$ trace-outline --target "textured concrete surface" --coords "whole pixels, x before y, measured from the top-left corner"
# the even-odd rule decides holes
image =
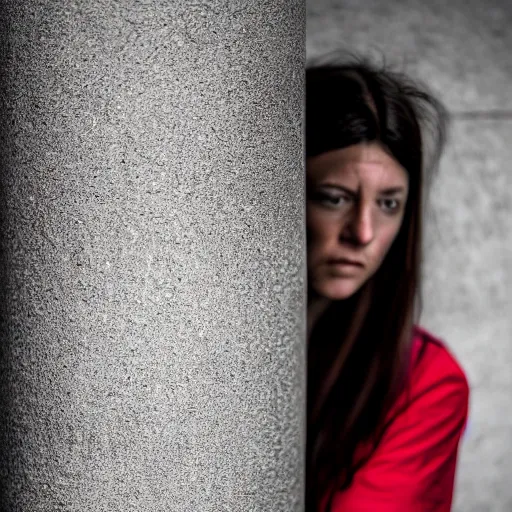
[[[454,512],[510,512],[512,508],[512,415],[512,237],[510,227],[512,216],[512,175],[510,171],[512,131],[512,60],[509,55],[512,44],[512,4],[506,0],[454,0],[450,2],[402,0],[311,0],[307,5],[307,43],[308,57],[341,48],[385,58],[428,84],[444,101],[454,116],[449,144],[431,195],[431,207],[427,223],[423,324],[445,339],[466,369],[472,388],[470,425],[463,442],[456,489]]]
[[[0,368],[0,479],[2,483],[2,510],[13,512],[156,511],[297,511],[302,509],[303,450],[304,214],[302,122],[305,10],[301,1],[198,2],[153,0],[145,2],[6,0],[1,5],[2,77],[1,101],[2,229],[2,334]]]

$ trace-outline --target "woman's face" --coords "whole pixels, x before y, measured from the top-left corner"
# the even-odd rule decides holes
[[[307,220],[308,242],[308,284],[316,294],[331,300],[346,299],[355,293],[378,269],[398,233],[402,222],[408,191],[408,177],[406,172],[395,159],[383,150],[377,143],[356,145],[341,149],[329,151],[307,159]]]

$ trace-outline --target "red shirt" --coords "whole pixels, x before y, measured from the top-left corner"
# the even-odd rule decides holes
[[[468,413],[469,388],[464,372],[454,358],[441,342],[424,330],[415,327],[414,332],[409,391],[401,396],[389,416],[390,424],[377,448],[365,465],[357,471],[349,488],[335,495],[332,506],[332,512],[450,512],[451,506],[459,441],[464,430]]]

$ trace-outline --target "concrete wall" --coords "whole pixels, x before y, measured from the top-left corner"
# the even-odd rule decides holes
[[[425,304],[422,323],[447,341],[466,369],[472,388],[470,425],[462,446],[454,510],[458,512],[510,512],[512,508],[512,237],[512,174],[510,166],[512,159],[512,30],[512,4],[507,0],[453,0],[449,2],[410,0],[311,0],[307,5],[307,43],[308,57],[341,47],[375,55],[383,54],[390,61],[426,82],[443,100],[453,115],[451,139],[431,196],[432,210],[427,227],[425,286]]]
[[[0,390],[0,454],[1,510],[8,512],[290,511],[302,510],[304,423],[304,293],[303,88],[305,8],[301,1],[200,2],[156,0],[132,1],[4,0],[0,6],[2,246]]]

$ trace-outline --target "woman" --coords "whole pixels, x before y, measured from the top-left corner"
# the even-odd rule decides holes
[[[426,331],[414,326],[420,271],[422,198],[426,172],[437,164],[444,141],[446,114],[439,102],[402,75],[375,68],[364,62],[310,66],[306,73],[306,139],[308,271],[308,385],[307,512],[449,512],[451,505],[458,445],[467,419],[469,390],[463,371],[442,343]],[[428,141],[433,150],[427,158]]]

